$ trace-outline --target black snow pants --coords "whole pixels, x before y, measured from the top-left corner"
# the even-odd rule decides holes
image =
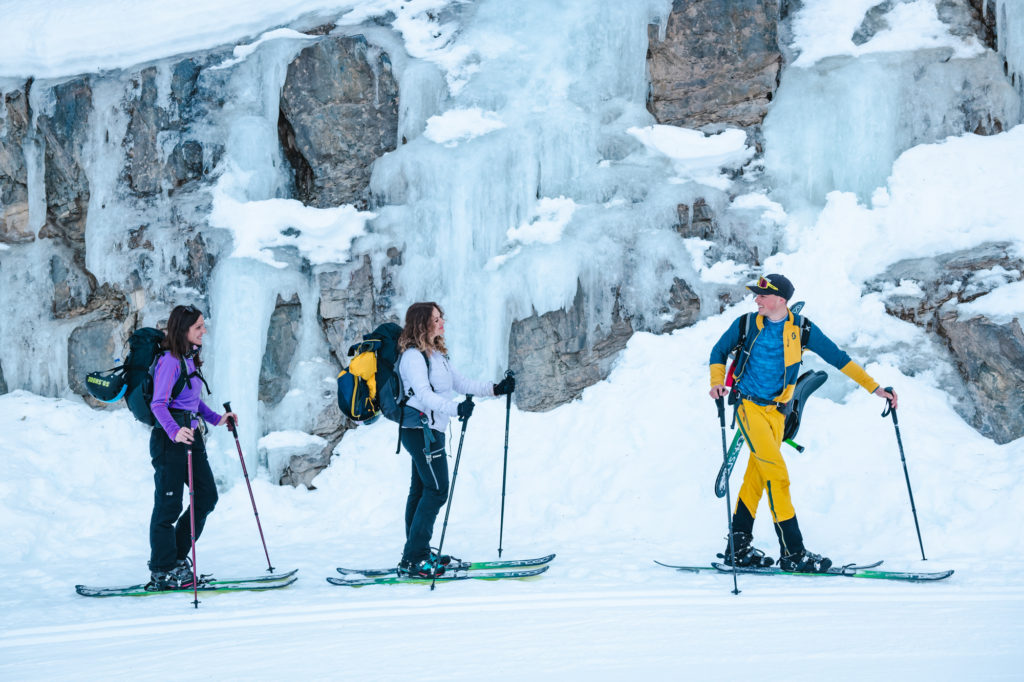
[[[151,431],[150,450],[155,482],[154,503],[150,526],[151,557],[149,563],[150,571],[167,571],[174,567],[177,560],[187,558],[191,549],[191,525],[189,507],[182,511],[182,497],[188,486],[188,445],[171,441],[164,430],[158,425]],[[192,451],[192,458],[196,540],[200,536],[207,517],[214,508],[218,499],[215,481],[208,461],[202,434],[196,428]]]

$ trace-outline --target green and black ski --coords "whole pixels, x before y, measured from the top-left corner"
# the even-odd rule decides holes
[[[453,557],[452,562],[445,566],[446,573],[462,571],[474,571],[533,567],[546,565],[555,559],[555,553],[541,557],[517,560],[501,560],[477,562],[464,561]],[[396,575],[396,567],[385,568],[359,569],[337,567],[337,571],[344,576],[355,576],[374,577]]]
[[[246,578],[216,579],[206,576],[200,577],[200,584],[196,589],[200,592],[261,591],[279,589],[289,586],[298,580],[295,576],[297,569],[285,573],[264,575]],[[147,583],[123,586],[102,587],[75,585],[76,592],[80,595],[90,597],[138,596],[146,596],[171,593],[193,593],[193,586],[168,590],[146,590]]]
[[[500,571],[465,571],[457,573],[446,573],[436,578],[437,583],[465,580],[486,580],[490,581],[508,579],[522,579],[538,576],[549,569],[548,564],[538,567],[515,570]],[[421,584],[430,585],[434,579],[430,578],[414,578],[392,574],[387,576],[363,577],[352,575],[344,577],[331,577],[325,578],[330,584],[340,586],[359,587],[369,585],[396,584]]]
[[[748,574],[775,575],[821,577],[840,576],[854,578],[888,580],[909,581],[913,582],[942,580],[953,575],[954,571],[950,570],[934,572],[910,572],[879,570],[850,566],[832,567],[825,573],[808,573],[786,572],[775,566],[766,568],[736,568],[737,572]],[[728,573],[733,572],[733,567],[713,561],[712,567],[721,572]]]
[[[764,568],[738,567],[734,570],[738,573],[751,574],[820,577],[831,577],[840,576],[853,578],[887,580],[910,581],[914,582],[942,580],[951,576],[955,572],[951,570],[934,572],[911,572],[880,570],[872,570],[881,565],[882,561],[862,565],[852,564],[831,567],[826,573],[806,573],[786,572],[775,566]],[[734,567],[715,561],[709,566],[687,566],[667,564],[659,561],[654,563],[682,572],[697,573],[705,572],[732,573]]]

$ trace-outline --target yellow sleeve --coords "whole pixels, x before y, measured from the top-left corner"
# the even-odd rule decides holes
[[[851,360],[840,370],[846,375],[868,391],[872,393],[881,385],[876,381],[860,366],[855,362]]]
[[[710,364],[710,386],[713,387],[719,385],[724,385],[725,381],[726,369],[725,365],[720,363]]]

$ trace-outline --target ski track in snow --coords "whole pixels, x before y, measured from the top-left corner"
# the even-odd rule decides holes
[[[169,666],[186,679],[202,676],[269,679],[281,676],[396,678],[438,665],[447,679],[508,679],[539,672],[565,678],[611,679],[626,674],[666,675],[673,671],[711,672],[723,665],[787,665],[795,640],[800,643],[799,665],[804,674],[821,673],[838,680],[873,674],[918,679],[987,678],[986,671],[1012,670],[1020,661],[1016,634],[978,626],[986,620],[1011,622],[1024,604],[1021,585],[967,590],[953,582],[929,585],[856,585],[837,576],[836,584],[794,585],[795,579],[741,576],[741,596],[732,596],[730,575],[689,576],[655,566],[647,589],[623,589],[604,576],[600,589],[559,578],[505,586],[479,585],[462,590],[446,584],[433,594],[424,586],[390,586],[356,590],[319,585],[321,576],[308,576],[286,594],[217,596],[192,609],[190,595],[146,597],[147,606],[164,614],[7,629],[0,644],[2,679],[44,679],[63,676],[73,665],[76,679],[107,679],[129,673],[134,680],[164,678]],[[297,651],[280,651],[275,664],[265,654],[284,632]],[[898,619],[903,637],[895,637],[886,622]],[[98,607],[110,617],[119,607]],[[769,668],[764,679],[777,679]]]

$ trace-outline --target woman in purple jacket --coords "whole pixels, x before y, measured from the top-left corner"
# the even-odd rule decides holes
[[[205,421],[217,425],[226,424],[228,418],[238,419],[234,413],[219,415],[200,399],[201,387],[205,385],[199,370],[202,364],[199,354],[206,329],[203,315],[195,306],[176,306],[169,315],[164,343],[166,350],[156,361],[151,409],[158,423],[151,432],[150,450],[155,482],[154,505],[150,525],[151,555],[149,565],[151,572],[150,589],[172,589],[192,586],[193,574],[188,558],[191,547],[190,509],[182,510],[183,489],[188,485],[188,449],[192,450],[195,524],[196,539],[201,534],[206,518],[213,509],[218,498],[214,477],[207,458],[204,441]]]

